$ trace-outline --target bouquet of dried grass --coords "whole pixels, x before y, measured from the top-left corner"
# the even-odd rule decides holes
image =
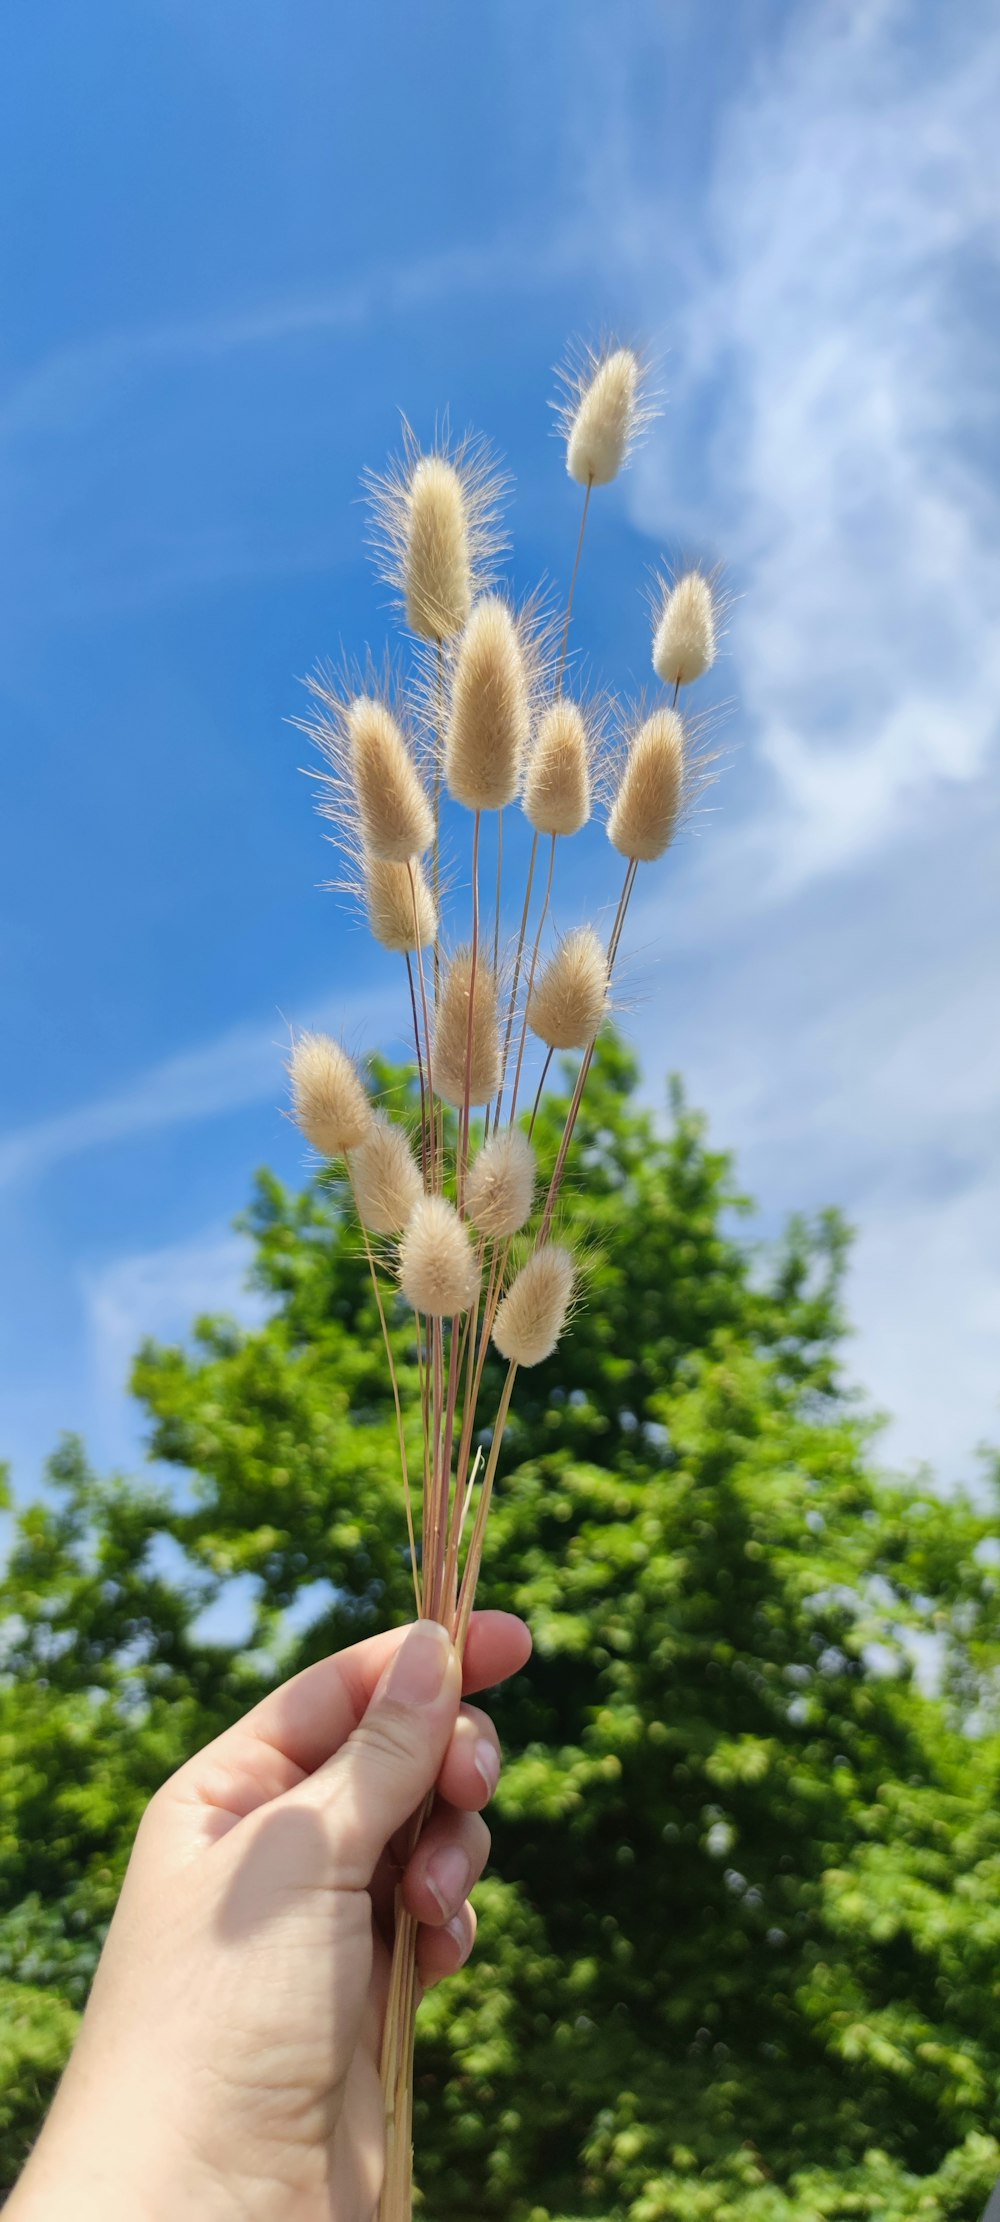
[[[652,662],[668,698],[623,715],[569,687],[568,647],[574,594],[592,493],[615,478],[649,415],[642,362],[629,347],[590,352],[566,378],[560,413],[569,475],[585,492],[569,595],[558,625],[546,619],[540,598],[518,606],[496,580],[503,484],[486,447],[472,439],[421,453],[407,427],[401,459],[368,486],[383,574],[397,589],[410,642],[409,669],[312,678],[312,713],[302,721],[322,750],[320,811],[332,821],[376,942],[405,960],[419,1091],[419,1138],[389,1106],[377,1105],[344,1047],[326,1036],[301,1035],[290,1058],[294,1116],[322,1158],[344,1164],[382,1324],[397,1421],[402,1485],[417,1613],[444,1623],[460,1653],[466,1642],[505,1423],[519,1370],[552,1355],[574,1302],[579,1266],[557,1231],[557,1205],[595,1043],[608,1009],[619,944],[639,865],[662,857],[704,772],[677,704],[680,691],[706,671],[716,655],[717,607],[713,582],[695,570],[657,585]],[[412,2058],[417,2001],[416,1922],[399,1903],[382,2056],[387,2148],[380,2222],[408,2222],[412,2204]],[[545,946],[558,845],[589,823],[595,794],[607,797],[607,836],[626,867],[609,935],[582,924]],[[581,1054],[555,1166],[541,1195],[531,1136],[555,1051]],[[412,1308],[421,1394],[422,1472],[413,1476],[387,1317],[400,1305]],[[441,915],[446,825],[469,824],[468,899],[460,935]],[[508,915],[520,921],[508,948],[502,814],[519,804],[532,830],[524,887]],[[495,1413],[479,1410],[490,1342],[508,1366]],[[497,875],[485,918],[481,886],[483,835],[489,824]],[[540,1068],[530,1113],[519,1108],[528,1054]],[[547,847],[544,887],[534,905],[540,843]],[[413,1818],[411,1850],[427,1815]]]

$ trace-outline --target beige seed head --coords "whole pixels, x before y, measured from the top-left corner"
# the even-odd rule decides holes
[[[429,848],[434,836],[434,815],[401,729],[387,705],[375,695],[356,696],[346,707],[345,720],[349,757],[365,846],[372,857],[401,863]]]
[[[533,1032],[552,1049],[585,1049],[596,1036],[606,1011],[608,992],[608,968],[606,952],[593,928],[585,926],[567,933],[535,982],[527,1006],[527,1021]]]
[[[574,1263],[567,1249],[555,1244],[546,1244],[525,1263],[497,1310],[492,1339],[503,1357],[525,1367],[536,1365],[552,1355],[563,1329],[574,1286]]]
[[[563,374],[568,393],[560,415],[566,438],[567,469],[571,477],[584,486],[601,486],[613,480],[621,469],[649,412],[641,406],[642,366],[634,350],[622,347],[600,351],[589,350],[577,375]]]
[[[440,454],[420,455],[409,483],[409,516],[406,546],[405,591],[407,620],[414,632],[427,639],[447,639],[462,629],[472,606],[473,583],[468,519],[461,479],[453,464]]]
[[[646,719],[632,739],[620,785],[609,816],[608,834],[613,846],[625,856],[643,861],[655,860],[666,850],[673,836],[684,799],[685,763],[685,738],[682,720],[675,710],[662,707]]]
[[[467,1228],[450,1202],[439,1196],[421,1196],[416,1204],[400,1244],[399,1275],[401,1291],[416,1311],[435,1317],[451,1317],[470,1308],[478,1292],[481,1276]]]
[[[431,641],[454,638],[467,620],[474,596],[489,586],[504,541],[500,512],[507,485],[487,445],[473,434],[453,442],[446,426],[432,453],[422,453],[411,427],[403,422],[403,454],[391,460],[385,474],[365,473],[373,542],[382,576],[398,591],[408,624],[418,636]]]
[[[322,1034],[303,1033],[294,1044],[289,1067],[295,1120],[308,1139],[323,1156],[337,1157],[361,1143],[372,1127],[373,1115],[368,1095],[352,1061],[338,1043]]]
[[[530,1143],[520,1129],[512,1127],[497,1132],[482,1147],[472,1165],[467,1178],[465,1199],[469,1218],[481,1233],[492,1238],[505,1238],[518,1232],[529,1218],[533,1202],[536,1168],[534,1152]]]
[[[716,655],[717,629],[713,591],[709,580],[697,571],[681,576],[665,593],[654,639],[652,664],[660,678],[669,685],[687,685],[701,676],[711,667]]]
[[[551,703],[540,719],[525,778],[524,811],[535,830],[543,835],[570,836],[582,829],[590,815],[590,754],[585,719],[578,705],[564,697]]]
[[[422,1193],[421,1175],[413,1157],[406,1130],[393,1122],[382,1109],[373,1112],[370,1129],[361,1143],[348,1152],[348,1165],[359,1215],[365,1227],[377,1233],[399,1233],[405,1228]]]
[[[365,856],[363,865],[366,914],[373,936],[383,947],[396,952],[409,953],[432,944],[437,937],[438,915],[433,896],[419,859],[403,864]]]
[[[435,1093],[454,1106],[463,1107],[466,1099],[466,1076],[468,1064],[468,1099],[471,1106],[488,1102],[497,1091],[500,1073],[500,1051],[496,977],[480,951],[476,965],[474,994],[472,990],[472,947],[459,948],[442,974],[433,1041],[433,1084]],[[470,995],[472,1004],[471,1057],[469,1053],[469,1025]]]
[[[458,649],[452,680],[450,710],[444,738],[444,771],[449,792],[456,800],[471,810],[502,809],[516,795],[530,729],[530,679],[518,624],[508,605],[497,596],[485,596],[474,606]]]

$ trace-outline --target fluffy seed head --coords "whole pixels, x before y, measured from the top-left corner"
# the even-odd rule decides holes
[[[584,716],[577,704],[563,697],[548,705],[539,723],[526,774],[523,806],[529,821],[538,833],[549,835],[572,835],[582,829],[590,815],[590,753]]]
[[[434,836],[434,815],[399,725],[386,704],[376,696],[362,694],[346,705],[345,720],[349,757],[365,846],[372,857],[401,863],[429,848]]]
[[[531,1213],[534,1191],[536,1167],[532,1146],[520,1129],[511,1127],[497,1132],[483,1146],[471,1167],[466,1184],[466,1205],[469,1217],[482,1234],[496,1238],[512,1236],[524,1226]]]
[[[525,1367],[536,1365],[552,1355],[564,1326],[574,1284],[574,1268],[571,1253],[557,1244],[546,1244],[525,1263],[497,1310],[492,1339],[503,1357]]]
[[[500,1074],[500,1050],[496,979],[491,966],[479,952],[472,991],[472,947],[459,948],[442,974],[433,1041],[433,1085],[436,1093],[455,1107],[464,1107],[468,1072],[468,1099],[471,1106],[486,1103],[496,1092]],[[471,1056],[469,1052],[469,1025],[470,997],[472,1005]]]
[[[466,623],[472,603],[472,566],[466,504],[460,476],[453,464],[440,454],[419,456],[409,483],[409,515],[406,548],[405,596],[407,620],[414,632],[427,639],[449,638]]]
[[[381,574],[399,593],[408,624],[418,636],[433,641],[453,638],[466,623],[474,596],[488,587],[504,541],[499,511],[507,485],[486,444],[472,435],[453,443],[446,429],[431,453],[422,453],[410,426],[403,423],[403,454],[391,461],[385,474],[365,474],[374,545]]]
[[[392,951],[409,953],[433,943],[437,935],[438,917],[433,895],[419,860],[415,859],[408,865],[365,856],[363,866],[366,915],[374,938],[384,947]]]
[[[481,1277],[469,1234],[453,1205],[440,1196],[420,1196],[413,1210],[400,1244],[399,1275],[401,1291],[416,1311],[436,1317],[449,1317],[468,1309],[477,1296]]]
[[[373,1114],[368,1095],[352,1061],[338,1043],[322,1034],[303,1033],[294,1044],[289,1067],[295,1120],[315,1148],[326,1157],[337,1157],[361,1143],[372,1128]]]
[[[687,685],[704,674],[714,662],[717,643],[717,625],[712,585],[701,573],[694,571],[681,576],[665,593],[654,638],[653,665],[660,678],[669,685]]]
[[[407,1224],[422,1192],[421,1175],[413,1157],[405,1129],[393,1122],[382,1109],[373,1112],[371,1127],[362,1142],[348,1152],[348,1165],[359,1215],[365,1227],[377,1233],[400,1233]]]
[[[567,469],[571,477],[584,486],[607,484],[617,476],[650,412],[641,405],[642,367],[636,353],[626,346],[598,351],[588,350],[578,371],[561,374],[568,393],[559,413],[566,438]]]
[[[661,707],[644,721],[631,741],[622,779],[608,819],[608,834],[613,846],[626,857],[643,861],[655,860],[666,850],[672,838],[684,798],[685,740],[683,722],[675,710]]]
[[[588,1046],[598,1031],[607,1007],[608,969],[606,953],[594,929],[587,925],[567,933],[535,982],[527,1006],[527,1021],[533,1032],[550,1047],[558,1049],[582,1049]]]
[[[450,708],[444,743],[444,774],[451,795],[470,810],[499,809],[510,803],[517,791],[530,728],[530,683],[526,659],[516,619],[505,602],[493,595],[482,598],[474,607],[459,646],[453,672]]]

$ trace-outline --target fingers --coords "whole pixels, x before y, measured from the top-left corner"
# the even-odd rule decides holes
[[[324,1826],[326,1879],[331,1888],[367,1890],[386,1844],[434,1788],[456,1723],[462,1678],[460,1665],[446,1631],[433,1621],[422,1621],[410,1627],[376,1686],[366,1710],[340,1750],[289,1794],[284,1804],[313,1812]]]
[[[417,1970],[423,1988],[428,1989],[457,1971],[469,1957],[475,1941],[477,1923],[474,1909],[467,1901],[444,1927],[421,1927],[417,1941]]]
[[[481,1876],[489,1855],[491,1840],[489,1828],[477,1813],[456,1814],[444,1806],[434,1812],[406,1869],[403,1880],[403,1901],[408,1911],[430,1926],[443,1927],[460,1912],[468,1895]]]
[[[450,1806],[471,1812],[480,1811],[494,1794],[501,1770],[501,1751],[496,1729],[488,1716],[478,1707],[463,1704],[437,1780],[440,1793]]]
[[[343,1745],[364,1715],[380,1678],[402,1644],[406,1630],[399,1627],[316,1663],[273,1693],[178,1772],[161,1795],[169,1805],[194,1810],[200,1837],[218,1836],[220,1829],[279,1795],[324,1764]],[[463,1688],[469,1692],[494,1685],[521,1669],[531,1652],[531,1637],[524,1623],[514,1615],[488,1610],[473,1615],[463,1666]],[[474,1778],[463,1761],[458,1776],[467,1790]],[[482,1801],[464,1793],[452,1801],[468,1806]],[[225,1816],[213,1823],[206,1815]]]

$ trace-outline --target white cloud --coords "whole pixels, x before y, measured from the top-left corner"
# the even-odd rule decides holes
[[[140,1254],[118,1258],[99,1270],[83,1273],[81,1283],[96,1394],[112,1408],[119,1406],[139,1342],[145,1335],[160,1340],[185,1339],[196,1316],[220,1312],[233,1315],[247,1324],[259,1323],[267,1315],[264,1297],[246,1287],[253,1252],[250,1239],[225,1227],[211,1226],[189,1239]]]
[[[679,298],[669,341],[672,400],[664,434],[644,449],[630,484],[633,518],[662,544],[726,555],[737,592],[729,637],[744,743],[718,794],[719,813],[665,881],[644,888],[630,940],[662,947],[657,1040],[646,1022],[649,1063],[679,1065],[775,1226],[788,1208],[840,1201],[859,1229],[847,1297],[858,1332],[848,1360],[893,1421],[884,1446],[894,1460],[933,1459],[943,1479],[972,1474],[972,1446],[997,1430],[1000,1401],[1000,1044],[995,1015],[1000,959],[1000,789],[996,747],[1000,716],[1000,503],[988,463],[1000,136],[1000,23],[977,4],[920,18],[888,0],[829,0],[792,12],[718,125],[699,271]],[[639,289],[660,318],[659,252],[667,211],[628,185],[614,221],[646,242]]]
[[[277,1103],[284,1092],[283,1064],[290,1039],[288,1026],[276,1018],[272,1025],[240,1024],[197,1050],[180,1052],[147,1070],[120,1090],[0,1138],[0,1188],[31,1178],[55,1163],[150,1130],[221,1115],[270,1098]],[[350,1038],[354,1031],[364,1031],[367,1042],[384,1042],[404,1016],[400,997],[387,989],[374,987],[369,992],[341,996],[309,1011],[308,1022]]]
[[[681,379],[686,358],[694,381],[680,394],[681,422],[721,375],[726,385],[711,456],[716,526],[743,593],[732,614],[732,659],[762,781],[762,803],[739,833],[762,892],[781,893],[884,848],[928,812],[949,783],[972,783],[987,770],[1000,726],[1000,504],[979,463],[993,353],[983,287],[1000,263],[997,241],[1000,26],[970,11],[949,11],[911,38],[908,11],[880,0],[827,3],[792,15],[790,36],[765,61],[722,135],[709,203],[709,272],[682,318]],[[662,443],[648,447],[633,482],[636,518],[657,533],[677,519]]]

